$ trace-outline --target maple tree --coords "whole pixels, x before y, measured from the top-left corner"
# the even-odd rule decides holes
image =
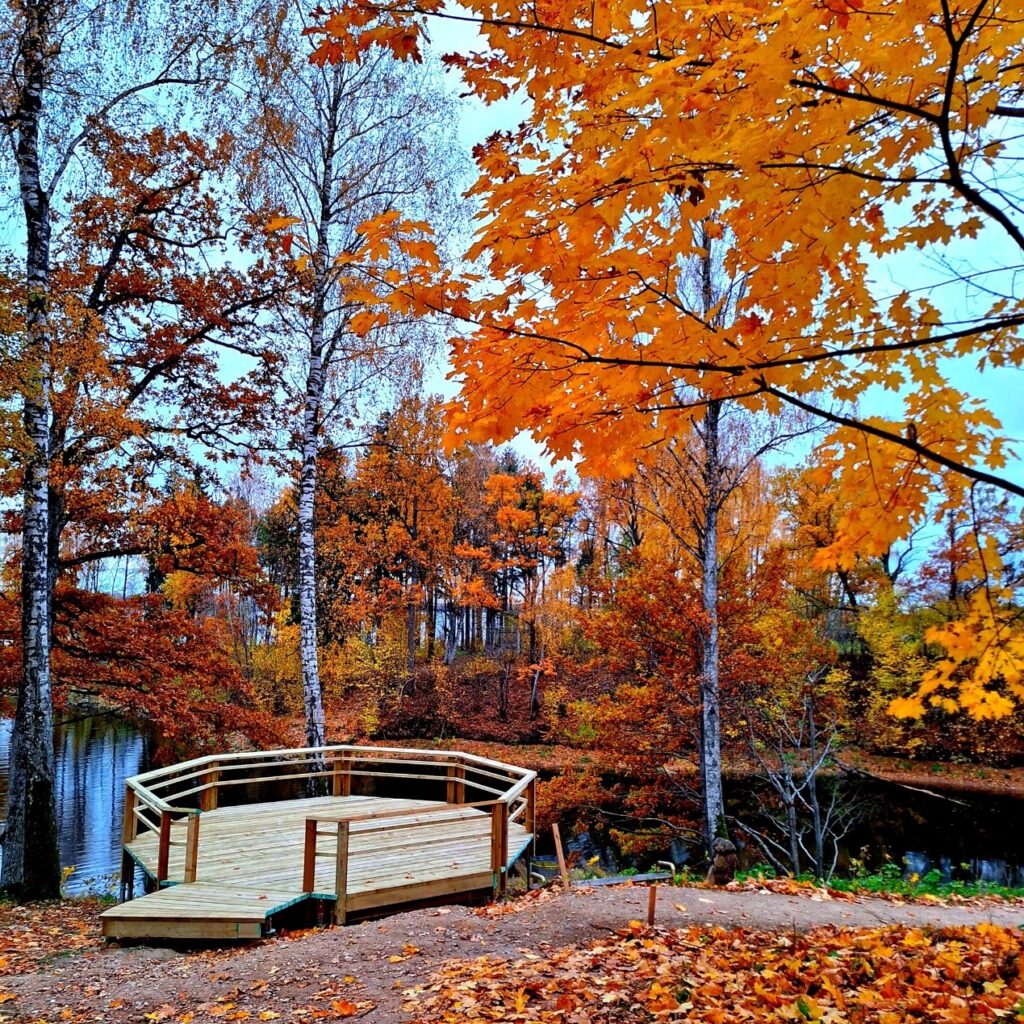
[[[1024,314],[1009,277],[1024,241],[1012,187],[1024,17],[999,0],[884,2],[789,0],[724,2],[699,8],[637,0],[594,7],[464,4],[352,0],[324,16],[320,59],[341,60],[379,46],[416,59],[429,20],[469,20],[483,36],[480,51],[446,58],[484,103],[524,93],[529,99],[524,123],[478,146],[480,229],[467,255],[480,261],[488,280],[407,281],[385,297],[394,309],[441,308],[470,328],[453,340],[453,364],[465,383],[453,416],[458,437],[503,439],[528,428],[556,455],[580,456],[594,469],[620,473],[664,438],[687,433],[710,402],[730,402],[773,414],[786,405],[812,414],[836,428],[817,449],[821,476],[839,473],[849,504],[825,558],[847,568],[855,554],[879,556],[929,511],[936,473],[943,472],[948,500],[960,501],[972,480],[1024,495],[1024,487],[1003,472],[1011,450],[995,416],[980,398],[952,382],[948,361],[989,374],[1021,362],[1017,330]],[[977,718],[1005,714],[1021,696],[1017,626],[996,561],[973,567],[991,580],[954,633],[935,634],[951,651],[951,668],[931,671],[915,700],[895,710],[918,713],[927,701],[953,700]],[[728,241],[725,269],[743,285],[733,318],[721,326],[687,298],[681,281],[689,258],[703,252],[701,227]],[[888,288],[880,268],[902,260],[922,286]],[[875,384],[888,393],[889,415],[858,411],[856,402]],[[959,284],[965,300],[947,301],[949,284]]]

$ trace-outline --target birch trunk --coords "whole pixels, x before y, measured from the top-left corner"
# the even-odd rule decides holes
[[[21,49],[23,84],[18,100],[15,150],[27,232],[25,349],[23,422],[29,447],[23,481],[22,620],[23,676],[18,698],[10,751],[9,799],[0,887],[24,898],[52,898],[59,895],[60,869],[55,820],[50,641],[49,532],[50,326],[48,316],[50,255],[50,200],[42,184],[39,146],[49,35],[49,5],[44,1],[24,5],[25,29]]]
[[[312,748],[325,745],[325,720],[318,662],[317,583],[314,526],[314,513],[317,478],[319,438],[319,416],[323,390],[323,371],[321,356],[323,335],[322,323],[313,327],[304,411],[302,450],[298,506],[298,544],[299,552],[298,585],[300,620],[300,655],[305,723],[306,744]],[[311,789],[319,788],[318,780],[310,779]],[[317,759],[318,767],[323,767],[323,757]]]
[[[720,428],[721,402],[714,400],[708,403],[703,421],[703,485],[704,507],[702,541],[699,548],[702,577],[702,608],[705,623],[700,650],[701,771],[706,837],[709,850],[718,832],[725,833],[724,800],[722,783],[719,651],[719,588],[720,568],[718,531],[720,514],[727,490],[720,448]],[[711,242],[705,225],[702,239],[706,254],[701,263],[702,300],[705,314],[710,314],[715,304]]]
[[[457,655],[458,641],[458,610],[450,594],[446,597],[444,628],[445,643],[444,666],[451,666],[455,661]]]
[[[708,405],[704,420],[704,464],[705,510],[701,551],[703,629],[700,653],[701,769],[706,837],[709,847],[724,822],[724,801],[722,783],[719,648],[719,569],[718,526],[720,498],[722,487],[722,470],[719,451],[719,403],[713,402]]]
[[[415,662],[417,646],[417,604],[412,595],[415,591],[416,583],[415,571],[411,571],[408,585],[409,593],[406,603],[406,653],[405,680],[402,690],[404,696],[411,696],[415,694]]]
[[[437,593],[436,588],[431,588],[428,599],[427,614],[426,660],[428,664],[433,661],[435,647],[437,623]]]
[[[322,406],[325,384],[324,352],[326,343],[327,295],[331,282],[330,232],[334,217],[335,164],[341,95],[338,85],[341,70],[336,70],[323,127],[323,160],[319,184],[316,248],[312,262],[313,277],[309,326],[310,345],[305,394],[298,508],[300,651],[306,742],[311,748],[325,745],[325,717],[318,659],[317,574],[315,546],[315,509]],[[308,780],[309,795],[322,795],[326,790],[326,780],[314,776]],[[325,759],[319,754],[314,760],[314,771],[326,771]]]
[[[408,589],[406,607],[406,679],[403,689],[404,695],[413,695],[415,691],[415,665],[418,635],[417,622],[418,600],[417,588],[419,580],[418,566],[414,563],[408,573],[407,587]],[[418,496],[414,495],[412,501],[410,536],[414,549],[418,538],[418,528],[419,506]]]

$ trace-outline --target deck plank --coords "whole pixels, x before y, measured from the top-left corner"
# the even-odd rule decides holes
[[[302,890],[305,819],[408,811],[385,822],[374,820],[351,823],[346,906],[354,912],[483,889],[492,883],[490,852],[491,822],[489,812],[431,801],[358,796],[306,798],[218,808],[200,814],[196,882],[184,884],[185,846],[170,846],[167,885],[156,892],[107,910],[102,916],[105,936],[128,938],[241,938],[259,936],[272,914],[309,897]],[[319,837],[315,877],[316,894],[321,898],[334,898],[336,840],[329,834]],[[147,831],[125,847],[152,878],[157,870],[158,836]],[[508,851],[513,861],[528,844],[531,836],[517,821],[509,824]],[[184,840],[185,827],[174,825],[171,840]],[[325,834],[335,831],[337,824],[327,819],[319,827]]]

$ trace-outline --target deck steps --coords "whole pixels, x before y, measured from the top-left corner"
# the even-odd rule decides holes
[[[102,916],[103,934],[110,938],[161,938],[207,940],[261,938],[272,915],[309,898],[306,894],[292,890],[267,889],[258,886],[227,888],[219,882],[198,882],[187,885],[173,885],[109,909]]]

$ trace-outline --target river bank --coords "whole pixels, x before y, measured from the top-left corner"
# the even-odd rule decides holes
[[[853,746],[845,746],[838,751],[837,759],[841,767],[869,775],[881,781],[927,789],[1024,799],[1024,766],[1006,768],[981,764],[915,760],[873,753]],[[548,776],[587,767],[600,771],[615,771],[618,765],[602,758],[600,751],[550,744],[513,745],[465,738],[358,740],[374,745],[447,749],[457,749],[495,759],[510,761]],[[723,774],[727,780],[741,781],[758,776],[758,767],[752,759],[728,752],[723,756]],[[700,769],[694,761],[674,760],[665,767],[681,775],[696,778]],[[834,770],[823,775],[838,774]]]
[[[882,781],[926,789],[935,788],[955,793],[975,794],[1024,799],[1024,764],[1010,767],[986,764],[976,759],[957,761],[939,761],[876,753],[854,745],[846,745],[838,749],[837,759],[842,769],[865,773]],[[597,749],[552,743],[511,743],[480,739],[469,736],[371,738],[360,734],[354,716],[329,713],[327,721],[328,742],[433,749],[457,749],[498,760],[508,761],[536,771],[545,777],[580,769],[615,772],[620,766]],[[728,780],[741,781],[757,776],[758,766],[754,760],[740,752],[726,748],[723,752],[723,773]],[[274,720],[282,745],[303,745],[304,721],[296,716],[279,716]],[[677,759],[667,763],[666,768],[683,776],[697,777],[699,769],[695,761]]]

